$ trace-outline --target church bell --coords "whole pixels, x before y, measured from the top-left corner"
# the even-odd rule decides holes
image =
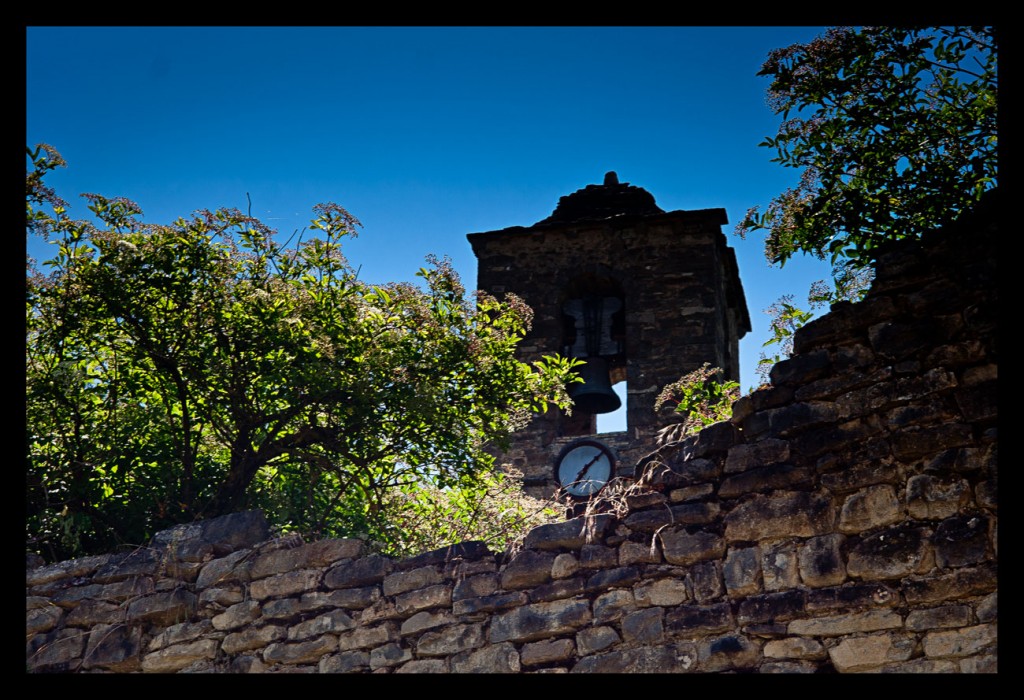
[[[585,360],[586,364],[579,368],[578,372],[584,380],[583,384],[578,383],[570,384],[568,388],[569,397],[573,399],[575,407],[581,411],[592,414],[600,414],[613,412],[621,406],[621,400],[611,387],[609,370],[607,360],[600,357],[590,357]]]
[[[567,349],[570,356],[585,361],[578,371],[584,382],[568,385],[568,392],[578,410],[590,414],[600,414],[613,412],[621,406],[621,400],[611,387],[609,362],[607,358],[621,352],[619,344],[610,338],[611,316],[622,307],[621,301],[614,297],[589,297],[581,299],[571,299],[564,304],[563,311],[574,320],[575,340]]]

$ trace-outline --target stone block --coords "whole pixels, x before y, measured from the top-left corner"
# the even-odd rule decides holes
[[[725,516],[725,535],[728,542],[745,541],[759,541],[764,539],[790,537],[810,537],[828,533],[832,530],[835,520],[835,510],[831,498],[824,494],[801,491],[781,491],[766,495],[758,495],[739,504]]]
[[[507,590],[527,588],[542,584],[551,580],[551,574],[555,558],[555,554],[551,552],[542,552],[526,549],[519,552],[504,568],[500,573],[500,588]]]
[[[847,564],[847,573],[851,576],[867,580],[899,579],[912,574],[924,573],[930,569],[934,560],[931,546],[928,540],[929,531],[925,528],[915,527],[911,524],[902,524],[866,537],[853,547],[849,554]]]
[[[697,531],[691,534],[684,530],[671,530],[662,532],[660,536],[663,554],[666,561],[672,564],[686,566],[707,560],[720,558],[724,555],[726,544],[722,537],[711,532]]]
[[[573,633],[591,621],[592,617],[589,602],[582,600],[568,600],[527,605],[493,617],[490,630],[490,642],[496,644],[504,641],[521,642],[529,642]]]
[[[514,645],[508,642],[485,646],[480,649],[455,655],[451,660],[452,673],[518,673],[521,669],[520,656]]]

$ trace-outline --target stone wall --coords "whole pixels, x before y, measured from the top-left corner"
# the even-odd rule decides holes
[[[601,515],[536,528],[516,555],[506,558],[473,541],[399,561],[366,552],[357,540],[270,539],[260,514],[247,513],[170,530],[139,550],[41,566],[30,557],[27,573],[27,668],[32,671],[198,672],[762,672],[995,672],[997,667],[997,335],[995,259],[996,220],[983,210],[978,216],[883,254],[869,299],[856,305],[842,304],[797,332],[794,356],[772,371],[772,384],[736,402],[733,419],[653,453],[637,467],[649,489],[632,497],[624,516]]]

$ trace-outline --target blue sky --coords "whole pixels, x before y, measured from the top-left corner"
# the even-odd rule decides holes
[[[45,142],[55,146],[70,164],[48,181],[72,204],[72,214],[85,217],[84,192],[127,197],[141,205],[147,221],[162,224],[201,208],[235,207],[246,211],[248,192],[254,214],[286,236],[309,222],[314,204],[333,200],[364,223],[346,254],[367,282],[411,281],[429,253],[450,256],[468,288],[476,285],[476,261],[465,234],[534,223],[550,215],[561,196],[602,181],[605,171],[616,170],[621,181],[648,189],[663,210],[725,208],[730,223],[722,228],[736,252],[753,328],[741,342],[741,383],[744,393],[758,382],[755,369],[770,327],[764,310],[785,293],[804,303],[810,282],[829,277],[827,264],[802,256],[780,269],[767,266],[760,238],[739,239],[731,231],[750,206],[762,205],[797,181],[798,172],[769,162],[775,153],[757,144],[776,132],[780,119],[765,106],[766,78],[755,76],[769,50],[818,37],[825,27],[28,27],[27,32],[27,145]],[[38,241],[28,241],[28,253],[41,260],[48,253]]]

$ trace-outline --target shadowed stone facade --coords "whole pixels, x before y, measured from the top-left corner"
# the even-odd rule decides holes
[[[520,226],[467,235],[478,260],[478,288],[498,297],[514,292],[535,311],[533,327],[519,348],[520,360],[531,361],[549,353],[568,355],[565,302],[587,295],[618,299],[623,307],[612,318],[611,335],[621,350],[610,358],[612,383],[627,381],[626,418],[628,431],[599,436],[617,453],[619,475],[630,476],[634,464],[651,449],[655,432],[666,424],[654,411],[654,402],[661,388],[707,362],[724,369],[729,379],[739,379],[738,341],[751,327],[734,253],[720,229],[727,221],[724,209],[663,212],[649,193],[608,173],[604,184],[588,186],[562,198],[551,216],[529,227]],[[552,408],[514,436],[513,447],[500,459],[524,473],[527,494],[545,497],[553,496],[557,485],[552,474],[560,450],[575,439],[596,433],[594,417],[577,410],[570,419]]]

